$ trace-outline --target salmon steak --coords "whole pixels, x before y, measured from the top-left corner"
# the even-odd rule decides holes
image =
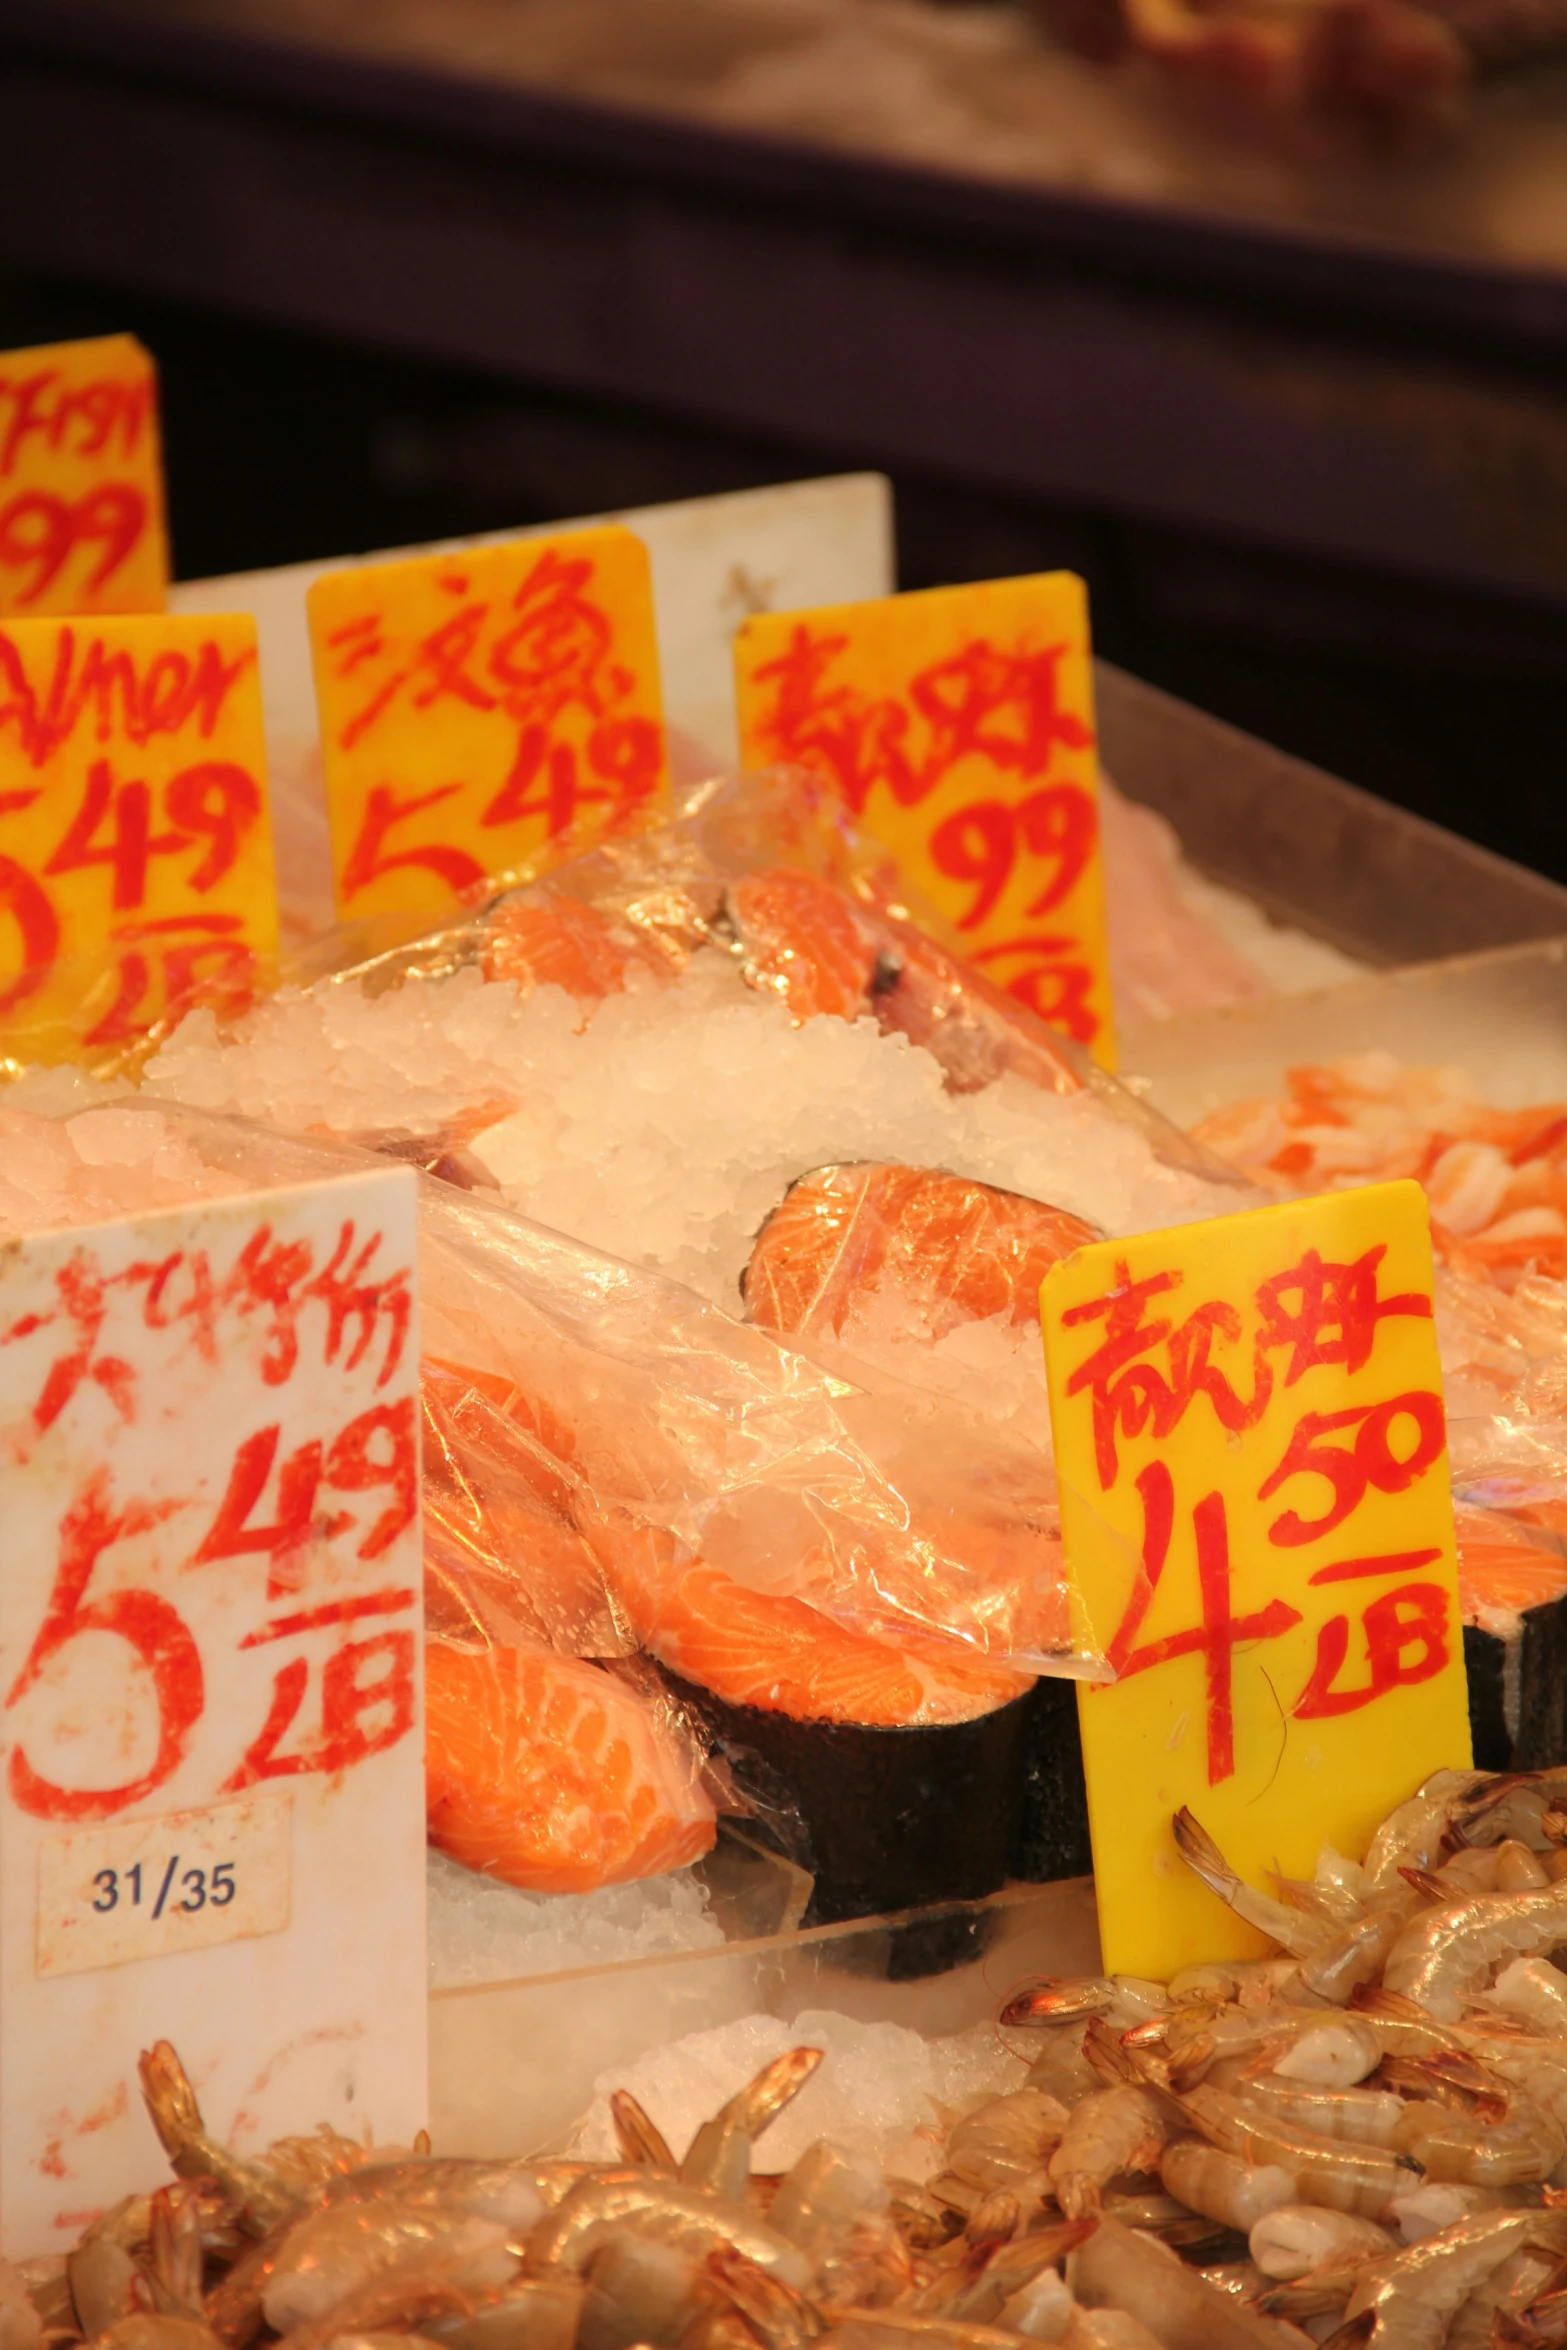
[[[716,1839],[716,1816],[685,1733],[634,1689],[593,1663],[539,1649],[463,1648],[432,1640],[426,1658],[428,1832],[431,1843],[457,1861],[533,1892],[573,1893],[662,1874],[703,1857]]]
[[[1054,1206],[946,1173],[894,1164],[863,1164],[821,1168],[796,1181],[758,1236],[742,1282],[746,1308],[753,1322],[781,1334],[841,1336],[857,1302],[882,1294],[906,1303],[911,1318],[938,1338],[963,1322],[1000,1316],[1013,1326],[1038,1323],[1040,1284],[1050,1266],[1101,1235],[1084,1220]]]

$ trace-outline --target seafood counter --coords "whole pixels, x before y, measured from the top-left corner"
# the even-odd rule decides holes
[[[6,2339],[21,2350],[84,2339],[126,2350],[231,2350],[278,2337],[298,2350],[399,2341],[469,2350],[796,2350],[817,2339],[851,2350],[997,2350],[1023,2339],[1093,2350],[1289,2350],[1315,2340],[1399,2350],[1543,2350],[1562,2339],[1567,2230],[1567,1976],[1551,1960],[1567,1930],[1567,1774],[1439,1773],[1383,1821],[1360,1863],[1325,1847],[1312,1882],[1245,1886],[1189,1814],[1176,1823],[1182,1856],[1259,1935],[1257,1959],[1191,1968],[1168,1983],[1089,1976],[1025,1980],[999,2002],[986,2085],[954,2076],[906,2171],[847,2114],[846,2135],[810,2135],[782,2168],[768,2150],[821,2089],[834,2057],[800,2038],[703,2107],[695,2060],[669,2050],[659,2095],[617,2086],[605,2101],[605,2145],[468,2160],[417,2147],[370,2149],[326,2129],[241,2157],[212,2137],[173,2048],[161,2042],[141,2058],[141,2089],[176,2182],[128,2198],[93,2221],[74,2250],[0,2268]]]
[[[1105,1667],[1069,1614],[1037,1311],[1043,1272],[1085,1241],[1215,1216],[1291,1190],[1409,1172],[1431,1197],[1476,1759],[1490,1767],[1540,1766],[1567,1755],[1567,1438],[1561,1238],[1567,1113],[1551,1102],[1501,1112],[1450,1075],[1363,1061],[1298,1073],[1284,1102],[1239,1102],[1183,1134],[919,927],[878,855],[807,780],[776,775],[690,788],[670,821],[582,854],[415,937],[337,936],[313,947],[299,977],[237,1018],[197,1008],[118,1076],[35,1069],[0,1107],[0,1233],[20,1234],[391,1157],[420,1167],[429,1821],[434,1941],[454,1982],[505,1974],[508,1936],[537,1971],[714,1946],[713,1872],[739,1849],[754,1880],[750,1932],[826,1925],[1083,1873],[1090,1861],[1072,1679]],[[928,1966],[976,1955],[979,1926],[933,1941]],[[645,1902],[603,1899],[645,1882]]]

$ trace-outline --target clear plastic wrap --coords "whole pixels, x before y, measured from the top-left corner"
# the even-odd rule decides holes
[[[679,1865],[712,1842],[715,1804],[684,1692],[785,1716],[795,1723],[906,1731],[970,1725],[1015,1705],[1038,1672],[1095,1672],[1101,1661],[1073,1641],[1048,1465],[1036,1450],[943,1398],[876,1378],[853,1384],[657,1276],[602,1257],[446,1182],[422,1179],[420,1237],[432,1837],[455,1856],[537,1890],[574,1889]],[[80,1108],[87,1084],[63,1073],[29,1089],[50,1115],[11,1102],[0,1114],[0,1230],[16,1233],[317,1176],[364,1162],[360,1151],[124,1096]],[[787,1810],[787,1785],[767,1797]]]
[[[691,786],[668,821],[572,856],[570,838],[551,845],[547,877],[520,874],[492,885],[468,910],[444,923],[420,926],[406,916],[338,929],[287,961],[283,975],[290,988],[360,990],[373,997],[401,984],[475,971],[523,991],[559,986],[589,1014],[606,996],[672,982],[700,955],[727,960],[748,986],[779,998],[797,1024],[821,1013],[869,1020],[931,1053],[950,1092],[974,1093],[1010,1073],[1053,1095],[1092,1093],[1110,1117],[1143,1130],[1166,1165],[1223,1185],[1233,1174],[1102,1072],[1085,1052],[965,962],[930,909],[912,904],[884,852],[853,830],[839,802],[815,779],[794,769]]]
[[[1102,1235],[1095,1226],[1044,1203],[937,1171],[882,1163],[818,1168],[799,1178],[757,1236],[742,1285],[749,1319],[781,1335],[828,1334],[851,1341],[859,1307],[872,1300],[898,1299],[914,1328],[938,1339],[965,1322],[998,1317],[1013,1325],[1037,1326],[1040,1284],[1051,1264]]]

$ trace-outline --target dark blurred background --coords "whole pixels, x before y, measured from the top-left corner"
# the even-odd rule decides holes
[[[909,588],[1067,565],[1089,581],[1097,649],[1134,672],[1344,777],[1567,881],[1567,611],[1008,493],[891,465],[874,441],[838,446],[739,433],[638,407],[609,404],[112,289],[10,273],[0,278],[0,347],[130,329],[160,363],[176,574],[190,578],[869,467],[892,472],[901,585]]]

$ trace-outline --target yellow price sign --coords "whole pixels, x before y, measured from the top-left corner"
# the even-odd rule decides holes
[[[573,843],[641,821],[667,798],[667,766],[649,560],[643,543],[623,526],[604,527],[332,572],[315,582],[308,599],[338,907],[344,917],[450,908],[494,874],[516,869],[570,831]]]
[[[1470,1740],[1427,1207],[1418,1184],[1404,1180],[1086,1247],[1049,1271],[1041,1292],[1065,1548],[1076,1602],[1118,1679],[1078,1693],[1105,1967],[1162,1979],[1187,1963],[1258,1954],[1266,1947],[1190,1873],[1173,1846],[1172,1815],[1187,1805],[1244,1878],[1312,1874],[1324,1839],[1359,1858],[1380,1818],[1434,1768],[1468,1764]]]
[[[1086,589],[1075,575],[1056,573],[750,618],[736,635],[734,650],[742,756],[747,766],[802,765],[829,780],[859,823],[892,853],[904,878],[952,922],[968,956],[999,986],[1113,1067],[1114,1045],[1098,808],[1091,654]]]
[[[0,614],[27,615],[162,612],[167,600],[169,560],[160,446],[156,373],[151,357],[133,336],[122,335],[0,353]]]
[[[0,627],[0,1049],[47,1059],[129,1046],[155,1022],[196,1000],[248,1001],[261,959],[277,948],[277,921],[255,625],[250,616],[163,615],[76,620],[15,620]]]

